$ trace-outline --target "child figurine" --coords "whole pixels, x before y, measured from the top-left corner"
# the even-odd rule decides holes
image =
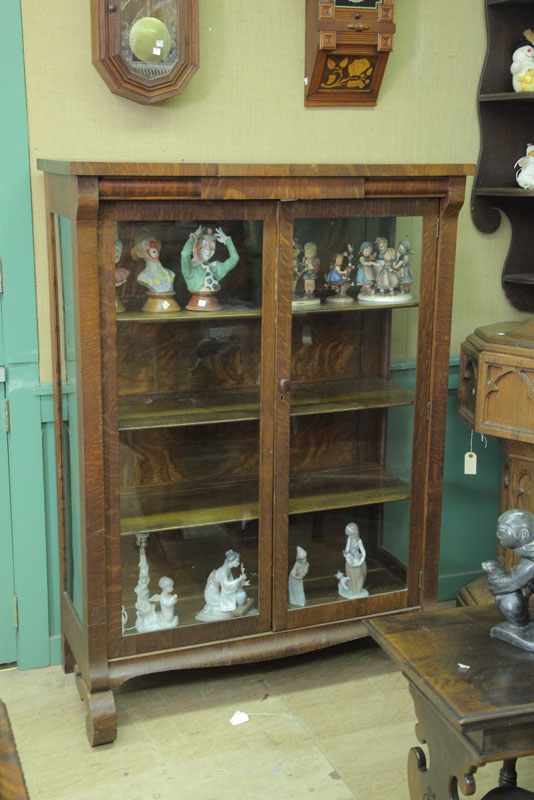
[[[156,614],[158,629],[164,629],[176,627],[178,624],[178,616],[174,614],[174,606],[177,601],[177,594],[173,594],[174,583],[171,578],[164,576],[159,581],[159,586],[161,590],[161,594],[156,594],[149,598],[149,602],[154,603],[160,602],[160,611]]]
[[[396,271],[397,255],[395,248],[387,248],[384,252],[382,258],[382,265],[378,273],[376,281],[375,291],[381,294],[388,294],[393,295],[399,284],[399,279]]]
[[[296,547],[296,561],[290,572],[288,582],[289,604],[303,607],[307,604],[304,590],[304,578],[307,574],[309,569],[309,563],[307,560],[307,554],[305,550],[299,546]]]
[[[366,241],[361,244],[360,251],[359,265],[357,269],[356,280],[356,285],[361,286],[361,292],[365,294],[371,294],[374,288],[376,281],[377,270],[380,266],[374,259],[373,243]]]
[[[409,261],[409,255],[412,254],[410,240],[404,239],[399,241],[397,248],[397,262],[396,267],[399,281],[400,291],[405,295],[409,295],[411,291],[411,285],[413,282]]]
[[[331,266],[327,276],[327,281],[332,287],[336,288],[346,280],[348,276],[348,270],[345,264],[345,254],[342,252],[338,252],[333,255]]]
[[[338,594],[346,599],[351,599],[368,596],[368,592],[364,587],[367,571],[367,567],[365,562],[366,556],[366,552],[362,541],[359,534],[359,529],[357,523],[349,523],[344,530],[347,537],[346,545],[343,553],[345,560],[346,575],[340,571],[335,574],[338,581]]]
[[[516,44],[513,53],[513,59],[510,69],[512,76],[513,88],[515,92],[534,92],[534,30],[528,29],[523,32],[523,36]]]
[[[346,251],[342,252],[338,252],[333,255],[332,262],[327,277],[327,282],[330,288],[334,290],[335,294],[327,298],[327,302],[337,304],[352,303],[353,299],[347,295],[347,290],[351,284],[351,279],[353,248],[349,245]]]
[[[317,245],[313,242],[307,242],[304,246],[304,250],[302,258],[298,252],[294,242],[293,281],[293,297],[292,308],[316,305],[320,305],[320,299],[314,296],[316,281],[320,273],[320,261],[317,255]],[[305,294],[301,297],[296,294],[299,289],[298,285],[302,281]]]

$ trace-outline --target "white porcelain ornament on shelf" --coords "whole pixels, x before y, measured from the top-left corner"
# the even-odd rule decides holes
[[[345,533],[347,537],[346,544],[343,554],[345,561],[346,574],[340,571],[335,574],[338,581],[338,594],[346,599],[362,598],[368,596],[368,590],[364,588],[367,572],[365,547],[360,537],[358,525],[354,522],[348,524],[345,529]]]
[[[307,574],[309,569],[309,564],[306,551],[301,547],[297,545],[296,552],[296,560],[289,574],[288,585],[288,595],[290,604],[302,607],[306,605],[306,600],[304,588],[304,578]]]
[[[526,150],[526,155],[517,161],[514,166],[515,168],[519,167],[516,173],[516,181],[521,188],[528,189],[534,189],[534,144],[528,143]]]
[[[205,605],[201,611],[196,615],[196,619],[203,621],[227,620],[236,617],[253,615],[259,613],[252,608],[253,599],[248,597],[244,588],[250,584],[238,553],[232,550],[227,550],[225,556],[225,561],[219,568],[212,570],[208,577],[204,592]],[[232,569],[242,566],[238,576],[234,577]]]
[[[534,30],[528,29],[523,31],[523,35],[520,40],[516,43],[513,53],[512,63],[510,69],[512,74],[513,88],[515,92],[534,92]]]

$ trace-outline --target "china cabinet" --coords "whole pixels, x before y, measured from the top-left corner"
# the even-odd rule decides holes
[[[367,635],[362,618],[436,603],[450,326],[457,219],[471,165],[252,165],[108,163],[40,161],[46,185],[54,362],[58,502],[62,583],[61,612],[65,670],[73,671],[86,708],[90,743],[112,742],[117,734],[113,690],[132,677],[164,670],[239,663],[297,654]],[[403,260],[404,277],[391,288],[369,290],[357,279],[360,254],[383,238]],[[366,559],[365,590],[357,597],[341,593],[338,575],[345,567],[346,527]],[[343,293],[327,276],[338,262],[347,277]],[[288,579],[300,582],[289,603]],[[193,273],[204,268],[204,286]],[[306,275],[295,275],[308,258]]]
[[[515,163],[524,156],[527,146],[532,140],[532,115],[534,107],[534,91],[517,92],[513,90],[511,67],[514,50],[524,31],[534,27],[534,0],[485,0],[488,44],[486,57],[481,76],[478,97],[478,107],[481,132],[481,145],[472,198],[473,220],[480,231],[487,233],[495,232],[501,224],[501,211],[509,218],[512,230],[512,239],[502,274],[502,285],[508,299],[517,309],[531,312],[534,308],[534,275],[531,262],[531,220],[534,190],[522,188],[517,184]]]

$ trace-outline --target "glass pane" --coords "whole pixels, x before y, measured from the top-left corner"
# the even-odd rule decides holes
[[[339,602],[406,589],[407,583],[407,559],[417,318],[422,235],[422,218],[372,218],[296,219],[294,225],[293,295],[292,304],[290,476],[288,569],[289,573],[289,609],[332,602]]]
[[[258,559],[261,297],[263,225],[261,221],[230,220],[213,226],[208,220],[155,223],[118,223],[116,251],[118,381],[123,624],[125,634],[229,620],[258,614]]]
[[[168,75],[178,61],[178,45],[179,37],[176,0],[125,0],[120,1],[120,52],[130,68],[148,82]]]
[[[58,278],[58,286],[60,318],[59,324],[61,388],[63,398],[62,409],[62,428],[64,473],[63,477],[64,487],[65,549],[66,565],[66,590],[72,600],[77,613],[82,617],[81,540],[78,408],[74,298],[72,259],[71,224],[69,219],[59,216],[54,216],[55,234],[55,259]]]

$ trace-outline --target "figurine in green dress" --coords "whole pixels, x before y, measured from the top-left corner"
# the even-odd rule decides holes
[[[195,232],[191,233],[181,252],[181,270],[188,289],[192,295],[185,309],[196,311],[211,311],[221,309],[220,304],[215,296],[219,291],[221,279],[236,266],[239,260],[239,256],[231,237],[226,235],[221,227],[199,226]],[[215,253],[217,241],[225,245],[228,251],[229,257],[223,262],[217,260],[211,261]]]

